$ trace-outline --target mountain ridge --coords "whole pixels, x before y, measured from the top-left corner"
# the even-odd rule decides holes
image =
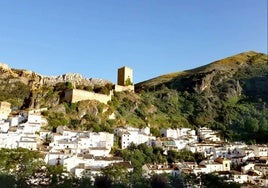
[[[185,70],[177,72],[174,72],[158,76],[154,78],[140,82],[136,84],[137,87],[141,87],[145,84],[146,85],[156,85],[158,81],[162,84],[169,81],[175,77],[183,76],[187,76],[196,73],[208,72],[214,69],[220,70],[224,70],[229,67],[229,70],[233,69],[237,69],[241,67],[247,63],[249,59],[255,56],[260,55],[266,55],[267,57],[267,54],[255,52],[256,51],[247,51],[249,52],[244,52],[237,54],[233,55],[229,57],[218,60],[196,68]]]

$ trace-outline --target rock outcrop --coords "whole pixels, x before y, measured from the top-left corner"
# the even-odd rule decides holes
[[[26,85],[28,85],[32,89],[36,89],[41,87],[42,86],[52,86],[58,83],[65,82],[71,82],[74,86],[79,85],[88,86],[92,86],[97,84],[100,85],[104,85],[108,83],[111,83],[107,80],[100,79],[94,78],[84,78],[81,74],[73,73],[69,73],[57,76],[43,76],[32,71],[15,69],[10,68],[7,64],[0,63],[0,79],[5,80],[9,83],[13,83],[19,81]]]

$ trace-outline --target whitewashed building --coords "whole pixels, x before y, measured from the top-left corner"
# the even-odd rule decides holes
[[[36,137],[28,137],[24,136],[22,137],[21,137],[19,142],[18,143],[18,147],[25,148],[31,150],[37,150],[37,144]]]
[[[268,145],[266,144],[262,144],[264,145],[253,145],[249,147],[252,148],[254,151],[255,156],[258,157],[268,156]]]
[[[21,137],[22,136],[18,133],[17,132],[13,132],[9,131],[8,133],[0,133],[0,148],[5,148],[14,149],[18,147],[18,143]]]
[[[160,131],[161,136],[164,137],[172,138],[177,139],[183,136],[190,135],[194,136],[196,135],[195,130],[191,130],[190,128],[179,128],[175,129],[167,128],[162,128]]]
[[[203,127],[198,130],[198,134],[201,140],[205,140],[214,142],[218,142],[221,141],[220,137],[219,137],[217,132],[212,130],[205,127]]]
[[[148,127],[141,129],[131,127],[128,127],[124,128],[116,128],[115,130],[115,134],[117,134],[120,138],[121,148],[124,149],[128,147],[131,143],[133,143],[137,145],[144,143],[145,143],[150,146],[151,146],[153,141],[156,140],[156,137],[150,135],[150,128]]]
[[[0,122],[0,132],[5,133],[7,133],[9,129],[9,122]]]

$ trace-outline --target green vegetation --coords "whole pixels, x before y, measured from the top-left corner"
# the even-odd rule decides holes
[[[48,184],[49,187],[72,187],[77,184],[75,180],[69,173],[64,170],[62,166],[52,166],[46,165],[42,158],[43,156],[37,151],[32,151],[25,149],[21,148],[15,149],[6,149],[2,148],[0,151],[0,179],[1,187],[32,187],[37,184],[41,185],[43,183]]]
[[[122,165],[111,165],[106,167],[101,170],[101,176],[95,177],[94,186],[89,177],[82,177],[80,180],[74,177],[64,169],[62,165],[56,166],[51,166],[44,164],[43,160],[41,160],[42,155],[37,151],[28,151],[30,150],[20,148],[16,149],[0,149],[0,179],[1,187],[35,187],[37,183],[40,187],[65,187],[69,188],[74,187],[86,188],[95,187],[129,187],[130,185],[133,187],[156,187],[160,185],[163,187],[182,187],[187,184],[192,185],[196,182],[200,182],[199,178],[192,174],[184,174],[173,177],[164,174],[160,175],[155,174],[150,177],[143,177],[142,174],[141,166],[146,163],[150,163],[151,164],[160,162],[163,163],[168,159],[170,154],[167,156],[163,155],[163,150],[160,148],[156,148],[148,147],[145,143],[137,146],[132,144],[127,150],[114,150],[115,154],[122,156],[126,160],[131,161],[134,168],[134,172],[128,172],[126,168]],[[211,185],[217,185],[221,187],[229,187],[233,186],[237,188],[236,184],[225,183],[223,178],[220,178],[212,174],[201,176],[202,184],[206,187],[211,187]],[[194,155],[189,153],[187,155],[184,150],[181,152],[175,152],[178,158],[180,159],[190,154],[194,159]]]
[[[133,85],[133,83],[132,83],[130,78],[127,78],[125,81],[125,86]]]
[[[103,86],[99,85],[95,85],[93,91],[97,93],[108,95],[109,95],[111,90],[112,90],[112,84],[108,83],[107,84]]]
[[[1,86],[0,87],[0,101],[7,101],[11,103],[14,107],[20,108],[23,106],[24,100],[26,100],[30,95],[30,88],[26,85],[21,82],[18,81],[13,83],[8,84],[4,84],[2,83],[7,81],[6,80],[2,80],[0,79]]]
[[[163,76],[137,85],[136,90],[140,92],[140,101],[136,102],[137,106],[135,111],[128,115],[133,117],[137,116],[141,119],[146,119],[146,123],[148,123],[155,128],[168,127],[190,127],[196,129],[199,127],[206,126],[220,131],[222,138],[230,140],[242,140],[252,143],[268,143],[268,137],[267,123],[268,115],[268,110],[267,106],[268,98],[268,55],[260,54],[253,52],[249,52],[235,56],[192,70],[187,71],[187,74],[173,74],[169,75],[167,80],[163,81]],[[122,112],[122,103],[117,106]],[[132,111],[130,106],[123,111]]]
[[[156,147],[151,147],[147,146],[145,143],[139,145],[131,144],[128,148],[123,150],[119,149],[114,149],[112,153],[116,156],[122,157],[125,161],[130,161],[134,168],[133,172],[129,174],[123,173],[122,175],[118,175],[117,177],[121,177],[122,176],[124,178],[128,177],[128,178],[130,182],[134,187],[137,186],[144,186],[148,186],[148,180],[145,179],[142,175],[142,166],[146,164],[167,164],[167,163],[171,164],[174,162],[191,161],[195,162],[193,161],[199,162],[204,159],[203,155],[199,153],[195,153],[195,154],[189,151],[183,150],[179,151],[172,151],[174,150],[169,151],[167,155],[164,155],[163,150],[162,148]],[[104,173],[104,175],[109,177],[111,180],[115,179],[111,176],[111,172],[108,173]],[[121,172],[123,171],[125,170],[121,170]],[[153,181],[153,177],[151,181]]]

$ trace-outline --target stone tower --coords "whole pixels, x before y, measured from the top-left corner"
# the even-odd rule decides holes
[[[118,83],[117,84],[122,86],[133,85],[133,70],[130,68],[125,66],[118,69],[118,81],[117,81]]]

